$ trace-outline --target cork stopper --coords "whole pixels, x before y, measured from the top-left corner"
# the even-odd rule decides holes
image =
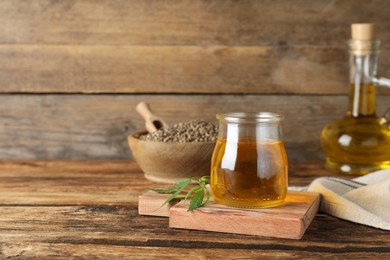
[[[375,39],[375,31],[374,24],[370,23],[358,23],[356,24],[352,24],[351,26],[352,36],[352,40],[372,41],[373,40]]]

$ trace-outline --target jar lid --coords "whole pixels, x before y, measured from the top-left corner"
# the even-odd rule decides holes
[[[251,112],[247,113],[243,112],[232,112],[234,113],[218,114],[217,113],[216,118],[221,121],[224,121],[228,123],[277,123],[281,122],[284,118],[283,115],[277,114],[278,113],[266,112],[258,112],[260,113]]]

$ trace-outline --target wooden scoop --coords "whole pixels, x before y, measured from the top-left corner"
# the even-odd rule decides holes
[[[164,127],[168,127],[167,123],[160,118],[153,114],[149,106],[146,102],[139,102],[136,107],[136,111],[144,118],[146,130],[150,133],[152,133]]]

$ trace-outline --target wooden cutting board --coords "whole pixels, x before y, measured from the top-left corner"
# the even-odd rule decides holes
[[[227,207],[216,203],[212,200],[206,205],[191,212],[187,211],[188,204],[181,202],[172,203],[162,208],[159,208],[168,196],[154,193],[155,192],[147,192],[139,197],[139,214],[145,215],[164,216],[169,216],[169,227],[174,228],[221,232],[274,237],[296,239],[300,239],[314,218],[319,209],[319,194],[315,193],[301,192],[289,192],[287,196],[286,201],[282,206],[272,208],[258,209],[243,209]]]
[[[159,216],[162,217],[169,217],[169,212],[170,208],[180,202],[180,199],[175,199],[165,205],[161,207],[165,201],[166,199],[170,197],[170,195],[162,194],[157,193],[152,191],[149,191],[139,196],[138,201],[138,211],[139,215]]]

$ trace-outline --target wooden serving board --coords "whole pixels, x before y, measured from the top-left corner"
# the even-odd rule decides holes
[[[139,196],[138,201],[138,211],[139,215],[159,216],[162,217],[169,217],[169,209],[180,201],[180,198],[172,200],[171,202],[161,207],[166,200],[168,198],[172,195],[168,194],[161,194],[151,191],[149,191]]]
[[[169,226],[173,228],[178,228],[231,233],[266,236],[282,238],[299,239],[302,237],[305,231],[314,218],[318,210],[319,204],[319,195],[315,193],[297,192],[290,192],[287,196],[285,204],[279,207],[260,209],[243,209],[227,207],[211,201],[205,206],[191,212],[187,211],[188,205],[181,202],[170,208],[169,221]]]
[[[319,209],[319,194],[315,193],[301,192],[289,192],[287,196],[286,201],[282,206],[272,208],[258,209],[244,209],[227,207],[216,203],[212,200],[206,205],[191,212],[187,211],[188,207],[187,203],[177,201],[163,207],[159,208],[169,195],[163,195],[152,192],[147,192],[139,197],[139,214],[145,215],[162,216],[169,217],[169,227],[174,228],[197,230],[220,232],[273,237],[295,239],[300,239],[314,218]]]

